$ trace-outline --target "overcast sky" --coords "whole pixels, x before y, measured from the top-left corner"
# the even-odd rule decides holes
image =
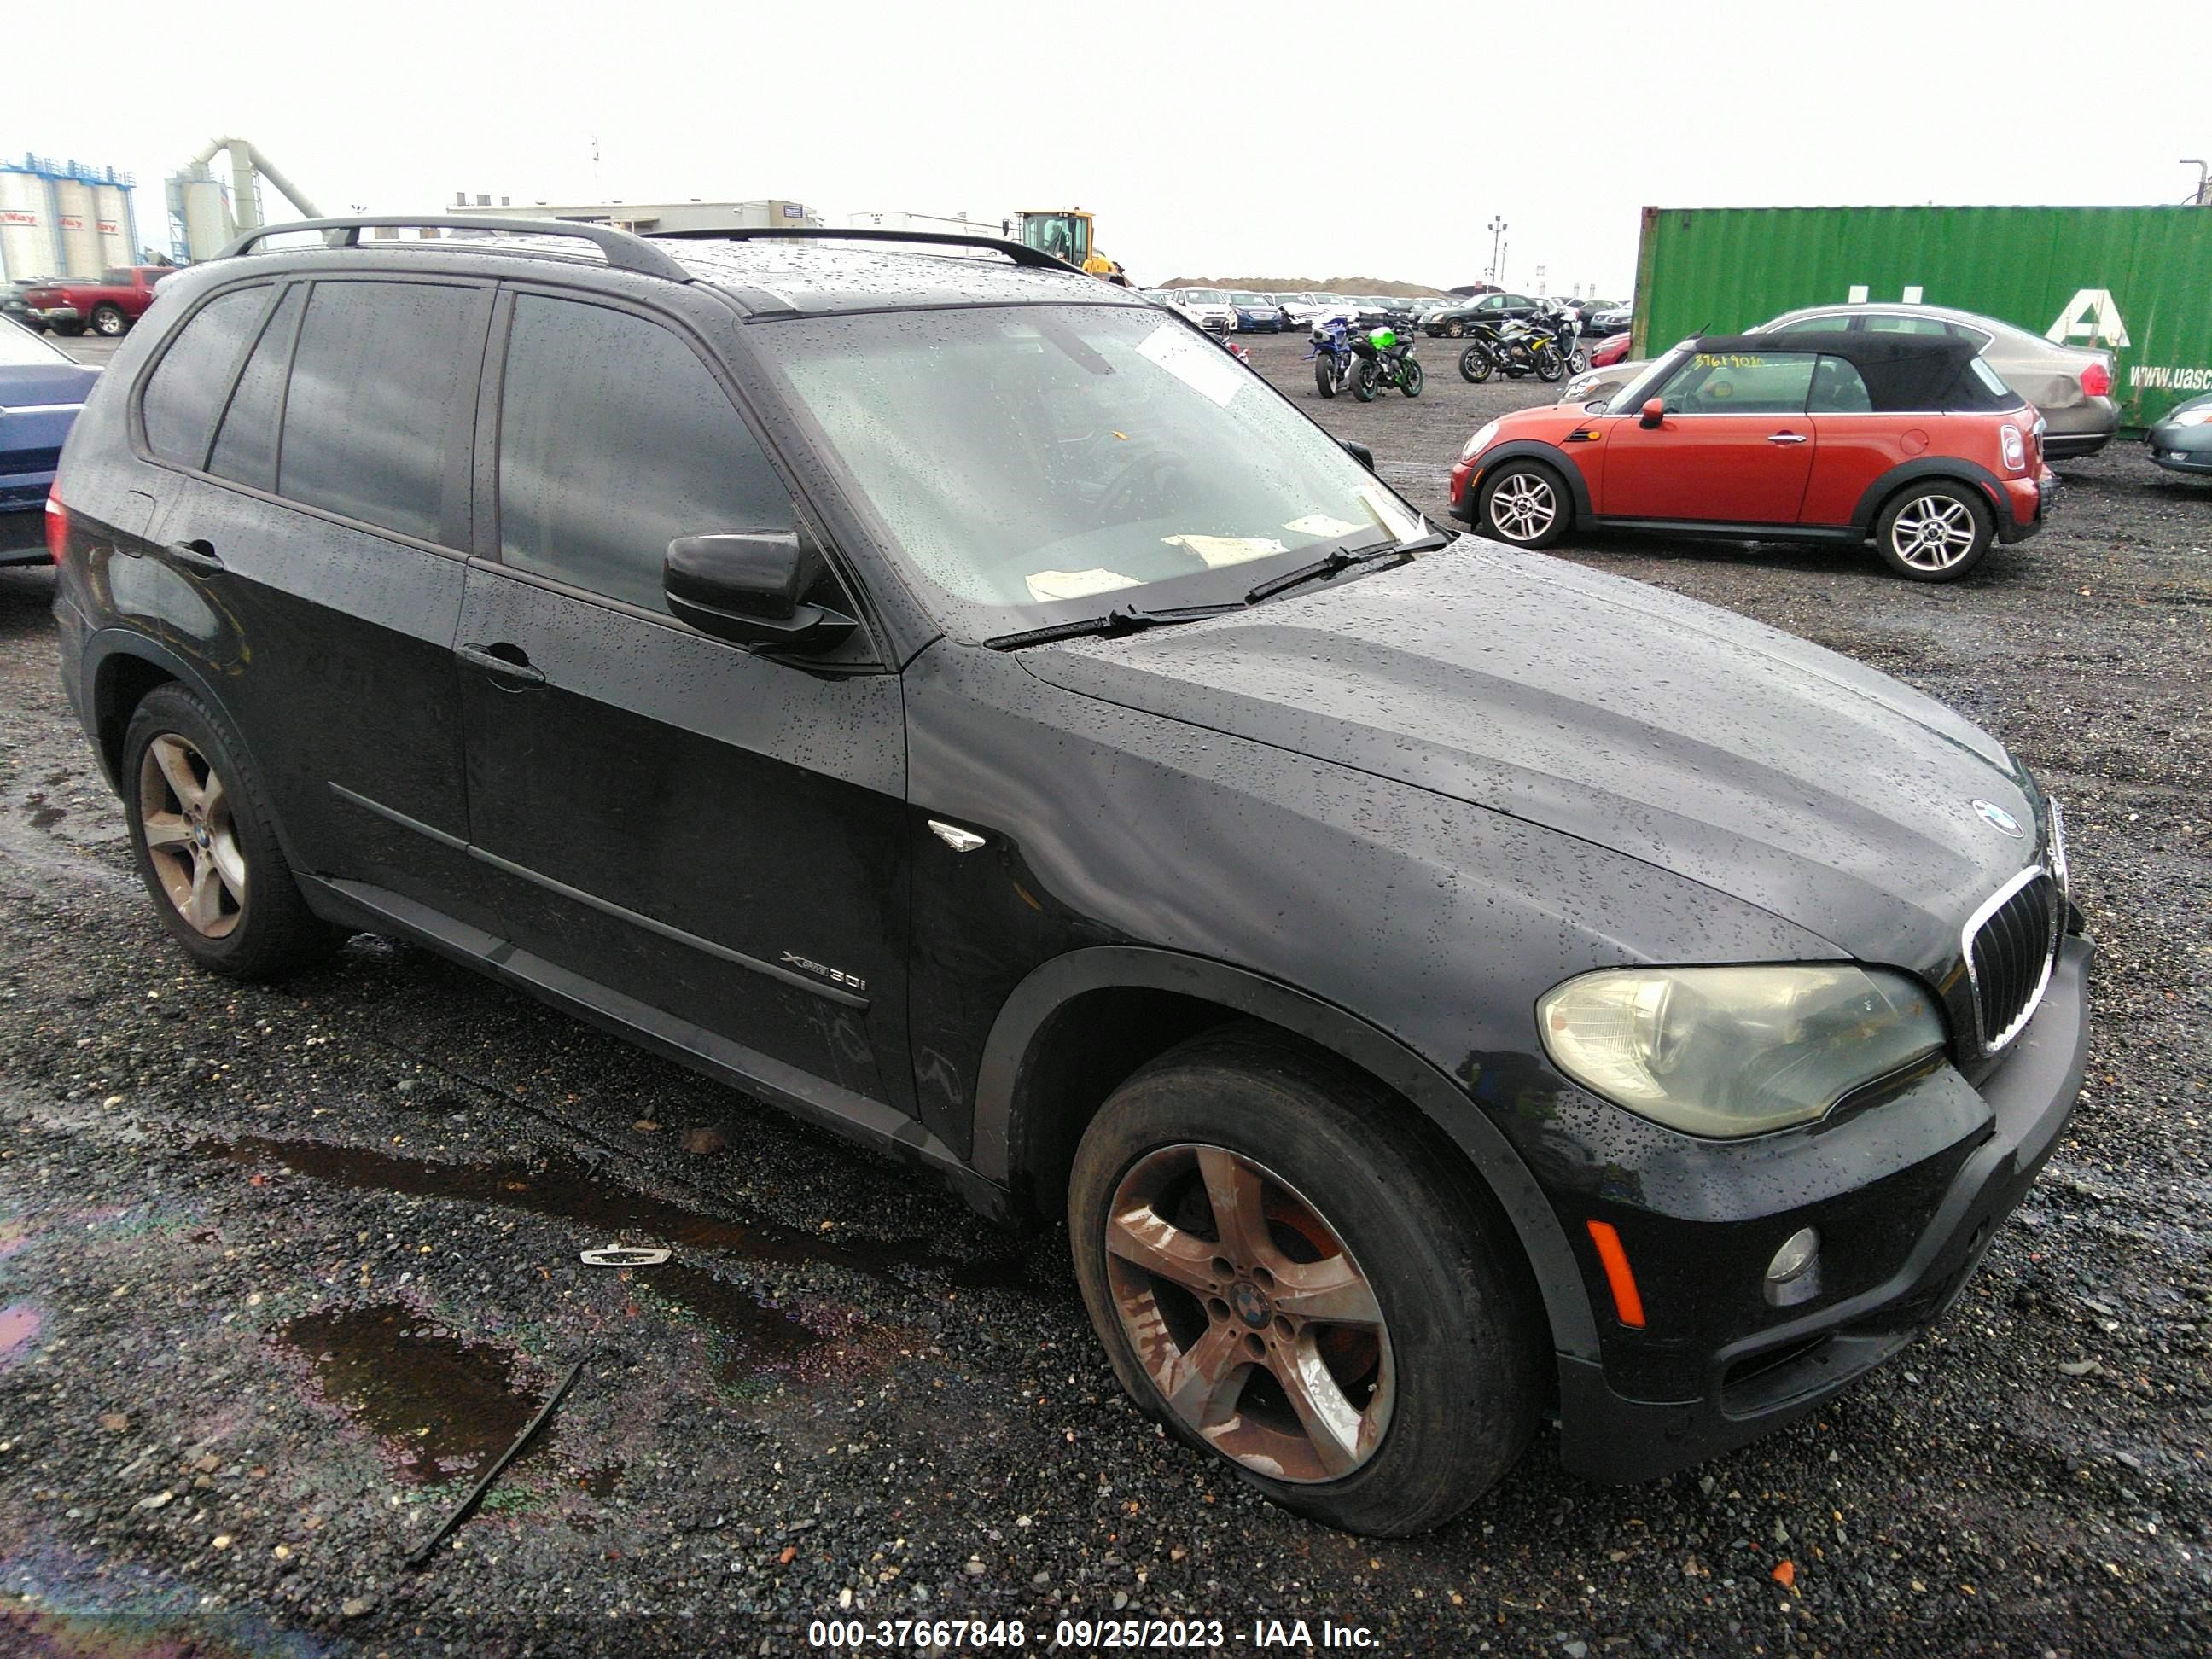
[[[1490,220],[1504,216],[1508,285],[1628,294],[1642,205],[2179,202],[2196,181],[2176,157],[2212,154],[2212,36],[2198,4],[1634,4],[1586,0],[1519,5],[1216,3],[702,5],[665,0],[612,7],[495,0],[313,6],[165,1],[101,7],[98,46],[14,37],[5,84],[0,146],[135,171],[142,241],[164,242],[161,179],[213,136],[248,137],[327,212],[433,210],[463,189],[530,200],[794,198],[837,224],[862,209],[995,216],[1017,209],[1079,205],[1097,212],[1098,246],[1146,283],[1179,276],[1370,276],[1446,286],[1479,280],[1491,259]]]

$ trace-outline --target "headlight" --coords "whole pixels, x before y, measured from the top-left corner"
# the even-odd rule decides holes
[[[1849,1094],[1943,1051],[1946,1029],[1936,1006],[1914,981],[1899,974],[1840,965],[1609,969],[1571,979],[1538,1002],[1540,1031],[1547,1054],[1566,1075],[1614,1103],[1672,1128],[1698,1136],[1737,1139],[1819,1119]]]
[[[1477,430],[1468,441],[1462,451],[1461,458],[1462,461],[1471,459],[1488,446],[1494,439],[1499,428],[1500,422],[1493,419]]]
[[[2184,426],[2193,426],[2212,424],[2212,408],[2181,410],[2169,417],[2171,423]]]

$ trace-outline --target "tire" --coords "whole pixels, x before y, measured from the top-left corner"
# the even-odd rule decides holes
[[[1463,328],[1460,323],[1455,322],[1448,325],[1443,331],[1447,337],[1456,339],[1462,337]]]
[[[1563,379],[1565,372],[1565,360],[1555,346],[1547,343],[1535,349],[1533,356],[1534,369],[1540,379],[1547,383],[1557,382]]]
[[[81,320],[67,320],[52,323],[50,326],[53,331],[66,337],[74,337],[81,336],[85,332],[85,324]]]
[[[128,320],[118,308],[110,304],[104,303],[95,307],[90,317],[90,326],[94,333],[104,337],[118,337],[128,331]]]
[[[1517,547],[1540,549],[1556,544],[1572,525],[1573,504],[1563,478],[1551,468],[1534,461],[1509,460],[1483,481],[1477,519],[1481,533]]]
[[[345,936],[309,912],[276,837],[264,793],[228,720],[182,686],[171,682],[150,692],[133,713],[124,736],[120,778],[134,861],[161,922],[196,964],[214,973],[240,979],[270,979],[331,952]]]
[[[1480,342],[1465,347],[1459,356],[1459,370],[1463,379],[1472,383],[1481,384],[1488,380],[1495,368],[1494,360]]]
[[[1354,1533],[1396,1536],[1437,1527],[1496,1485],[1528,1445],[1544,1399],[1547,1338],[1517,1245],[1468,1172],[1426,1137],[1403,1102],[1364,1075],[1249,1023],[1205,1034],[1154,1060],[1115,1091],[1083,1135],[1071,1176],[1069,1210],[1074,1264],[1088,1310],[1123,1388],[1188,1443],[1222,1458],[1249,1484],[1284,1507]],[[1330,1310],[1300,1315],[1299,1269],[1310,1292],[1330,1282]],[[1214,1205],[1210,1192],[1243,1198],[1258,1229],[1240,1227],[1234,1205]]]
[[[1354,371],[1351,390],[1355,398],[1363,403],[1372,402],[1376,397],[1379,386],[1380,371],[1373,362],[1363,361]]]
[[[1408,359],[1405,363],[1399,388],[1403,395],[1409,398],[1419,398],[1425,382],[1425,374],[1422,367],[1418,362]]]
[[[1315,372],[1317,392],[1324,398],[1334,398],[1339,389],[1331,359],[1324,356],[1316,359]]]
[[[1995,539],[1994,514],[1972,486],[1944,480],[1908,485],[1890,500],[1878,517],[1875,538],[1877,549],[1893,572],[1909,580],[1931,583],[1955,580],[1969,574],[1985,556]]]

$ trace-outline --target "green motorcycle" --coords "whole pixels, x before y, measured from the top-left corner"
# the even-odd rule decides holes
[[[1402,337],[1393,329],[1386,325],[1351,339],[1352,350],[1358,360],[1353,372],[1352,390],[1357,400],[1371,403],[1381,390],[1394,387],[1408,398],[1419,397],[1423,386],[1424,370],[1413,356],[1414,339],[1410,334]]]

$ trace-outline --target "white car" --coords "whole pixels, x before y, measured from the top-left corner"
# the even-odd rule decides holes
[[[1224,290],[1208,288],[1176,288],[1159,291],[1165,302],[1177,307],[1207,331],[1224,334],[1237,330],[1237,314]]]

